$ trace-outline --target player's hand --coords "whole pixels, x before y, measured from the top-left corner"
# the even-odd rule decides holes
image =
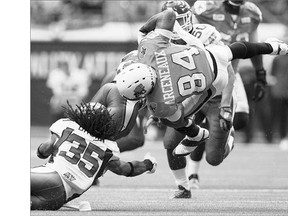
[[[150,125],[155,124],[156,124],[158,128],[159,127],[161,126],[161,122],[160,119],[152,115],[150,115],[146,123],[143,128],[144,132],[144,134],[147,134],[148,128]]]
[[[265,92],[267,84],[266,77],[266,73],[265,69],[261,69],[256,71],[256,82],[254,86],[254,95],[252,99],[253,101],[257,102],[264,98],[265,94]]]
[[[156,158],[151,155],[152,154],[148,152],[148,153],[145,154],[144,159],[145,160],[150,160],[153,165],[151,169],[147,172],[147,174],[151,174],[155,172],[157,168],[157,163]]]
[[[232,126],[232,112],[231,107],[220,107],[219,120],[220,118],[220,125],[221,129],[225,131],[229,131]]]

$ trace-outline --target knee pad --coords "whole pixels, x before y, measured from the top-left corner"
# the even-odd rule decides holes
[[[213,166],[217,166],[222,163],[224,158],[224,154],[217,153],[215,154],[206,154],[206,159],[207,163]]]
[[[191,153],[189,157],[194,161],[200,161],[202,160],[205,149],[205,143],[200,144],[192,153]]]
[[[173,156],[173,149],[167,149],[167,158],[169,166],[171,170],[175,170],[182,169],[186,167],[186,158],[183,156]]]

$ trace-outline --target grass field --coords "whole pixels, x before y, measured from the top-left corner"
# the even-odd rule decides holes
[[[128,152],[122,153],[121,158],[128,161],[133,160],[141,160],[146,152],[150,152],[157,158],[158,164],[158,168],[155,174],[151,175],[147,174],[132,178],[121,177],[109,172],[106,173],[104,177],[100,178],[100,185],[91,187],[87,192],[77,199],[70,202],[77,205],[81,201],[88,200],[93,210],[89,212],[80,212],[72,209],[62,208],[58,211],[31,211],[31,215],[48,216],[46,215],[72,216],[85,215],[106,216],[153,215],[161,216],[164,215],[189,215],[206,216],[213,215],[217,216],[232,215],[264,215],[271,216],[282,215],[288,216],[288,153],[279,149],[277,144],[270,144],[252,143],[248,145],[236,141],[234,150],[222,164],[216,167],[209,166],[204,159],[201,165],[200,172],[201,189],[192,191],[192,199],[173,200],[169,199],[176,189],[171,171],[170,172],[166,158],[166,154],[161,141],[146,141],[145,145],[141,148]],[[39,165],[45,162],[36,157],[36,149],[40,142],[45,141],[48,134],[47,127],[31,127],[31,166]]]

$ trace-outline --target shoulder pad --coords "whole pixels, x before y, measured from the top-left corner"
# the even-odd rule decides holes
[[[193,14],[194,13],[198,15],[199,15],[206,11],[212,10],[219,7],[222,3],[222,2],[213,1],[209,0],[207,1],[203,1],[197,0],[199,1],[196,1],[192,7]]]
[[[243,4],[243,9],[247,10],[251,15],[252,17],[253,18],[260,22],[262,21],[262,13],[260,9],[255,4],[251,2],[245,2],[244,6]]]

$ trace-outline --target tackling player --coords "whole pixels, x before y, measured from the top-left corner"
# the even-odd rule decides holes
[[[94,104],[82,104],[74,110],[69,104],[65,111],[66,119],[61,119],[55,122],[50,128],[51,136],[49,140],[38,147],[37,152],[38,157],[43,159],[50,157],[48,163],[37,167],[31,168],[31,210],[56,210],[62,207],[66,203],[80,196],[91,187],[93,180],[99,178],[108,170],[116,174],[131,177],[146,173],[154,173],[157,165],[156,160],[149,153],[145,156],[143,161],[124,162],[119,159],[119,150],[116,143],[110,140],[115,134],[117,130],[117,123],[113,121],[110,113],[103,105],[92,103]]]

